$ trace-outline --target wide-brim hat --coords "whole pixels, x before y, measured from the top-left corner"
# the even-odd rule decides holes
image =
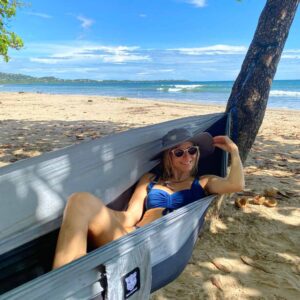
[[[162,137],[162,143],[161,148],[159,153],[151,159],[154,160],[161,158],[162,153],[166,150],[174,147],[182,143],[189,141],[198,146],[200,151],[200,156],[201,158],[209,156],[213,153],[215,148],[213,144],[213,138],[210,133],[206,132],[202,132],[198,134],[194,135],[186,128],[177,128],[170,131]]]

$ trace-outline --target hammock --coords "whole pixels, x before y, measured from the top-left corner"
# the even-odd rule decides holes
[[[158,162],[150,159],[160,151],[161,137],[168,131],[177,127],[186,127],[196,134],[206,130],[213,135],[228,134],[229,128],[229,115],[221,113],[184,118],[159,124],[131,130],[48,153],[18,162],[0,169],[0,299],[103,299],[147,299],[151,293],[172,281],[181,273],[191,256],[194,245],[204,221],[205,214],[209,206],[216,196],[212,195],[181,208],[117,240],[90,252],[85,256],[50,273],[61,218],[67,197],[72,193],[78,191],[90,192],[101,198],[108,206],[118,210],[126,209],[128,201],[136,183],[143,174],[152,170],[157,166]],[[205,174],[226,175],[227,154],[217,148],[213,155],[200,161],[200,175]]]

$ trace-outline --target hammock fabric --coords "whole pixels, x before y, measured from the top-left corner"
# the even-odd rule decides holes
[[[157,166],[158,162],[150,159],[160,152],[162,135],[174,128],[184,127],[196,134],[205,131],[211,132],[212,136],[229,133],[229,115],[223,113],[184,118],[159,124],[131,130],[92,141],[44,154],[40,156],[18,162],[0,169],[0,299],[103,299],[147,299],[150,293],[164,286],[176,278],[186,266],[203,223],[205,214],[209,206],[216,196],[212,195],[181,208],[117,240],[90,252],[85,256],[61,268],[50,272],[61,218],[67,197],[72,193],[78,191],[90,192],[101,198],[110,207],[120,210],[125,209],[135,184],[143,174],[152,170]],[[199,162],[200,175],[205,174],[226,175],[227,154],[217,148],[213,155]]]

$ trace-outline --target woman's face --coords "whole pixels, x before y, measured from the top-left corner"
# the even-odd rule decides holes
[[[191,154],[187,151],[184,151],[188,149],[193,146],[193,142],[184,142],[171,150],[170,153],[172,165],[173,169],[174,169],[181,172],[190,172],[192,171],[194,166],[197,159],[197,155],[199,151],[199,150],[194,153],[195,154]],[[177,149],[183,150],[184,154],[178,158],[175,154]]]

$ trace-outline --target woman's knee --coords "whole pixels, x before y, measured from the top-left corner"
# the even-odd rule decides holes
[[[71,194],[68,199],[65,211],[70,211],[68,210],[74,211],[74,210],[78,212],[85,211],[83,212],[87,213],[90,211],[92,212],[94,209],[99,208],[103,205],[102,201],[90,193],[86,192],[76,192],[72,194]]]

